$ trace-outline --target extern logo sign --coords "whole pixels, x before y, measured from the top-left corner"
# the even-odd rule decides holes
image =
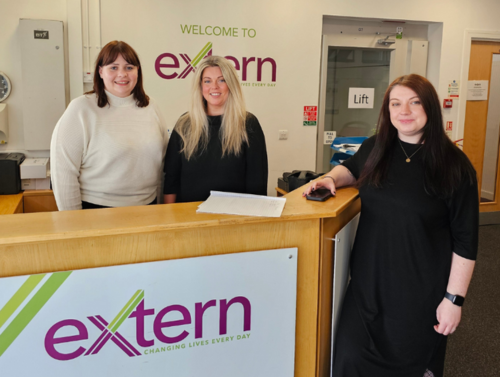
[[[50,328],[45,338],[45,347],[47,352],[52,358],[63,361],[74,359],[82,355],[88,356],[98,354],[105,344],[110,340],[130,357],[142,355],[124,336],[117,331],[121,324],[128,318],[134,318],[136,323],[135,343],[142,348],[155,347],[155,340],[165,344],[176,344],[186,339],[191,334],[185,330],[179,330],[178,334],[171,336],[165,334],[162,329],[186,325],[194,324],[194,339],[203,339],[203,317],[206,310],[217,305],[217,300],[211,300],[205,303],[200,302],[195,304],[194,315],[183,305],[171,305],[163,308],[155,315],[155,309],[145,307],[143,290],[138,290],[116,316],[110,324],[100,315],[87,317],[89,321],[101,331],[100,335],[88,350],[81,346],[71,353],[60,353],[54,348],[55,344],[88,340],[88,330],[83,322],[76,320],[64,320],[57,323]],[[219,335],[227,335],[228,309],[235,303],[241,304],[244,310],[243,331],[251,331],[251,303],[246,297],[235,297],[228,302],[226,299],[219,300]],[[77,335],[57,337],[56,332],[66,326],[73,327],[78,331]],[[145,320],[147,316],[154,316],[154,320],[152,328],[154,336],[147,338],[146,333],[151,333],[150,329],[145,329]],[[165,318],[169,312],[177,312],[181,316],[181,320],[166,320]]]
[[[219,255],[104,267],[26,276],[0,278],[0,377],[19,377],[44,375],[109,377],[165,376],[188,377],[201,375],[225,377],[244,377],[267,376],[279,369],[280,375],[293,376],[294,366],[297,257],[297,248],[290,248]]]
[[[192,60],[187,53],[179,53],[178,56],[169,52],[160,54],[155,61],[155,70],[159,77],[166,80],[179,79],[185,79],[190,73],[194,71],[199,63],[206,57],[212,55],[213,49],[212,43],[208,42],[198,53]],[[239,58],[229,55],[224,57],[233,62],[236,70],[241,72],[241,81],[245,82],[250,79],[258,82],[262,82],[264,73],[269,77],[272,83],[276,82],[277,72],[277,64],[275,59],[268,57],[264,58],[256,57],[245,57]],[[274,86],[274,84],[269,85]]]
[[[45,349],[48,355],[57,360],[68,361],[82,356],[97,355],[110,340],[114,344],[129,357],[142,356],[141,352],[117,330],[128,319],[135,319],[135,337],[134,341],[139,347],[150,348],[155,346],[155,341],[167,344],[175,344],[185,340],[191,333],[183,329],[173,336],[165,334],[163,329],[192,324],[194,322],[194,339],[203,339],[203,321],[204,313],[212,307],[219,312],[219,335],[227,335],[228,311],[233,304],[241,304],[243,309],[243,332],[251,331],[251,302],[245,297],[241,296],[235,297],[230,300],[223,299],[219,300],[212,299],[205,303],[201,302],[194,303],[194,315],[184,306],[178,304],[166,306],[155,315],[155,309],[145,307],[145,295],[144,290],[137,290],[110,323],[100,315],[87,316],[88,321],[100,331],[99,335],[88,349],[78,343],[89,339],[89,332],[86,325],[82,321],[74,319],[67,319],[57,322],[47,331],[44,342]],[[0,357],[68,277],[72,272],[53,273],[41,286],[38,291],[4,331],[0,335]],[[0,312],[0,325],[3,325],[29,295],[42,281],[46,275],[35,275],[29,277]],[[75,346],[72,352],[59,352],[55,345],[74,342]],[[147,338],[146,333],[151,333],[150,329],[145,328],[145,318],[152,315],[154,319],[152,328],[154,336]],[[72,336],[58,336],[57,333],[64,328],[71,328]],[[181,319],[166,321],[165,317],[172,312],[176,312]]]

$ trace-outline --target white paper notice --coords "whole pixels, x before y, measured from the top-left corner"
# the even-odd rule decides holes
[[[197,208],[197,213],[207,213],[228,214],[250,216],[275,217],[280,217],[286,202],[286,198],[271,197],[247,194],[242,194],[212,191],[210,197]]]
[[[460,81],[458,80],[452,80],[449,82],[448,89],[448,97],[451,98],[459,98],[460,90]]]
[[[333,141],[336,137],[336,131],[324,131],[324,144],[327,145],[331,145]]]
[[[469,80],[468,82],[467,101],[483,100],[487,100],[488,98],[488,80]]]
[[[374,105],[374,88],[354,88],[349,88],[348,101],[348,108],[359,109],[373,109]]]

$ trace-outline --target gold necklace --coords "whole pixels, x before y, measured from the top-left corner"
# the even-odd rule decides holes
[[[406,161],[408,164],[411,160],[411,156],[412,158],[422,147],[422,145],[410,156],[408,156],[408,155],[404,149],[399,138],[398,137],[398,141],[406,157],[407,157]]]

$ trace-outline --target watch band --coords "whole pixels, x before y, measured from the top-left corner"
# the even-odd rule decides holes
[[[445,293],[445,298],[449,299],[452,303],[458,306],[463,306],[465,298],[461,296],[457,295],[453,295],[448,292]]]

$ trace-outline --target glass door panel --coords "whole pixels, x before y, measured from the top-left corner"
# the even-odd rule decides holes
[[[370,136],[374,134],[384,94],[389,84],[391,54],[392,50],[386,49],[350,47],[342,47],[328,46],[327,55],[327,62],[322,61],[327,64],[326,77],[326,88],[323,118],[324,122],[323,131],[335,131],[337,136]],[[348,96],[350,88],[374,88],[373,108],[354,109],[348,107]],[[318,164],[317,171],[326,172],[332,168],[330,161],[334,152],[329,145],[317,146],[323,148]]]

